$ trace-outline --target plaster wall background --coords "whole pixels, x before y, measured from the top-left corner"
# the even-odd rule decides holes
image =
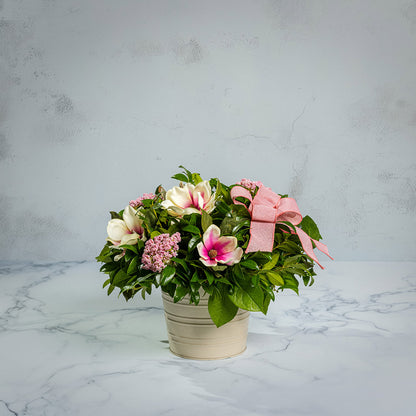
[[[207,178],[219,176],[224,183],[233,183],[244,177],[259,180],[277,192],[288,193],[297,200],[301,213],[313,216],[333,256],[338,260],[415,260],[416,183],[416,2],[407,0],[351,1],[223,1],[43,0],[0,0],[0,260],[52,261],[93,259],[104,243],[109,210],[118,210],[137,197],[162,183],[166,189],[177,183],[169,179],[180,163]]]

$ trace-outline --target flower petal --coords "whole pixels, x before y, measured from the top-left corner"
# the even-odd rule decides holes
[[[212,196],[209,201],[206,202],[204,207],[203,208],[207,213],[211,213],[214,209],[215,207],[215,203],[216,201],[214,196]]]
[[[198,209],[191,207],[189,207],[183,210],[183,214],[181,215],[188,215],[193,213],[197,213],[200,214],[200,211]]]
[[[211,187],[209,183],[209,181],[202,181],[196,185],[193,192],[195,196],[197,193],[201,194],[202,198],[206,201],[208,201],[211,197]]]
[[[171,201],[174,205],[180,208],[184,209],[193,205],[193,203],[191,198],[192,190],[190,195],[190,193],[189,184],[186,184],[185,187],[181,188],[176,186],[169,190],[166,194],[166,200],[167,200]]]
[[[237,245],[237,238],[232,236],[223,236],[218,239],[218,240],[216,244],[216,249],[219,254],[226,253],[230,252],[236,249]]]
[[[211,259],[207,260],[202,258],[200,258],[200,261],[206,266],[210,267],[215,266],[217,265],[217,261],[215,259]]]
[[[206,230],[204,233],[203,238],[203,242],[208,251],[215,247],[216,243],[218,240],[220,236],[220,228],[214,224],[211,224]]]
[[[114,242],[119,241],[120,241],[123,236],[124,235],[129,233],[129,230],[126,224],[123,220],[119,219],[112,219],[108,222],[107,229],[107,233],[110,240]]]
[[[124,209],[123,215],[123,219],[127,226],[130,231],[132,231],[136,232],[140,234],[144,231],[142,225],[143,221],[139,216],[137,212],[134,208],[129,205]]]
[[[126,244],[129,245],[135,245],[140,238],[139,234],[135,233],[131,233],[133,234],[127,234],[122,237],[120,243],[120,245]]]
[[[241,260],[243,253],[242,247],[238,247],[237,249],[231,252],[225,253],[222,255],[217,256],[216,259],[218,263],[222,263],[228,265],[232,265],[237,263]]]
[[[201,241],[199,244],[198,242],[197,249],[200,256],[201,257],[205,259],[210,259],[209,254],[209,250],[207,250],[207,249]]]

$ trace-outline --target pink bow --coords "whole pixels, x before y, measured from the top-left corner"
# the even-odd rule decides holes
[[[332,259],[326,246],[322,243],[313,239],[301,229],[296,227],[302,220],[302,216],[294,199],[290,198],[282,198],[270,189],[264,186],[260,187],[253,200],[251,193],[246,189],[240,186],[236,186],[231,189],[231,196],[235,204],[245,205],[235,199],[238,197],[243,197],[248,199],[251,203],[248,209],[251,215],[250,240],[246,252],[254,252],[259,251],[272,252],[273,248],[275,228],[275,224],[279,222],[287,221],[295,226],[295,231],[291,230],[292,234],[296,232],[299,238],[305,253],[319,265],[323,269],[316,256],[313,251],[312,240],[318,249]]]

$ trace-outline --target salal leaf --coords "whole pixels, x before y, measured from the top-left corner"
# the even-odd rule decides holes
[[[240,262],[240,265],[246,268],[253,270],[258,270],[259,268],[256,262],[252,260],[245,260]]]
[[[262,270],[269,270],[273,269],[276,265],[279,259],[280,255],[279,253],[275,253],[277,254],[273,254],[272,259],[262,267]]]
[[[280,274],[274,271],[268,271],[266,274],[268,278],[271,283],[277,286],[283,286],[285,283],[283,279],[280,275]]]
[[[199,174],[200,173],[192,173],[192,180],[195,185],[196,185],[201,182],[203,181],[203,180]]]
[[[235,316],[239,308],[231,301],[225,289],[220,285],[212,294],[209,298],[208,305],[208,309],[212,320],[217,327],[221,326],[232,320]]]
[[[181,173],[179,173],[174,175],[170,178],[175,179],[186,183],[187,181],[188,183],[188,179],[187,176]]]
[[[162,276],[160,284],[163,285],[164,285],[170,282],[174,277],[176,272],[176,268],[170,265],[168,265],[163,269],[162,274]]]
[[[183,231],[185,231],[189,232],[193,234],[200,235],[201,233],[198,227],[194,226],[195,225],[187,224],[183,229]]]
[[[311,217],[307,216],[305,216],[300,224],[300,228],[313,239],[318,240],[318,241],[323,238],[322,237],[319,231],[318,227]]]
[[[206,211],[202,210],[201,213],[201,223],[203,232],[205,232],[208,227],[213,223],[212,218]]]
[[[259,307],[252,299],[248,294],[248,293],[238,287],[235,287],[233,293],[228,295],[231,300],[237,307],[250,311],[262,311]]]
[[[129,276],[124,271],[120,269],[114,277],[113,281],[110,283],[115,286],[120,287],[124,285],[123,283],[129,280]]]
[[[211,285],[214,281],[215,280],[215,276],[208,270],[204,269],[204,272],[209,284]]]
[[[137,273],[138,269],[138,257],[134,257],[130,263],[129,266],[127,270],[127,274],[131,275]]]
[[[175,292],[174,297],[174,301],[175,303],[183,299],[183,298],[188,292],[188,288],[181,286],[178,285]]]

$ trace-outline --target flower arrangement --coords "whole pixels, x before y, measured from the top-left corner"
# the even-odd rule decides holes
[[[202,293],[209,293],[208,307],[211,318],[218,328],[233,319],[239,308],[251,311],[261,311],[266,315],[270,301],[275,300],[276,294],[288,288],[298,293],[299,280],[307,286],[314,284],[314,263],[320,265],[313,251],[315,247],[330,257],[326,246],[319,241],[322,237],[314,221],[308,216],[302,217],[295,201],[286,195],[278,195],[261,183],[245,179],[228,187],[217,179],[203,180],[200,175],[180,166],[184,171],[173,176],[180,184],[167,191],[160,186],[155,191],[133,200],[120,212],[110,211],[111,217],[107,227],[108,238],[104,248],[96,259],[103,264],[100,270],[109,276],[102,287],[108,286],[108,296],[117,288],[127,301],[140,292],[143,298],[152,291],[152,287],[159,287],[177,302],[189,295],[190,303],[198,304]]]

